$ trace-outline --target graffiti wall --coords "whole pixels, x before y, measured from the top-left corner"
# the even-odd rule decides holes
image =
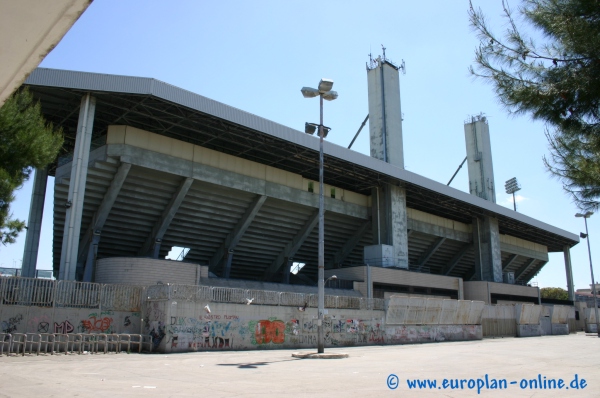
[[[102,311],[91,309],[58,308],[27,306],[10,306],[0,306],[0,332],[7,333],[62,333],[66,334],[73,333],[122,333],[137,334],[141,333],[141,312]]]
[[[144,316],[144,332],[152,336],[155,350],[162,352],[182,352],[186,351],[297,348],[314,348],[317,343],[317,310],[308,308],[304,311],[294,307],[266,306],[250,306],[234,304],[178,302],[153,302],[146,306]],[[324,321],[324,338],[326,347],[364,345],[399,344],[444,341],[473,340],[482,338],[481,325],[459,326],[385,326],[385,311],[380,311],[329,309]]]

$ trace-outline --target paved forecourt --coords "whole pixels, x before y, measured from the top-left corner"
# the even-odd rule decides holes
[[[179,354],[144,354],[48,355],[17,357],[0,357],[0,396],[147,396],[203,396],[218,397],[235,395],[264,397],[289,396],[342,396],[463,397],[473,396],[514,397],[600,397],[600,339],[579,333],[575,335],[528,338],[485,339],[481,341],[392,346],[346,347],[339,349],[326,349],[326,353],[347,353],[350,357],[342,359],[299,359],[292,356],[297,350],[203,352]]]

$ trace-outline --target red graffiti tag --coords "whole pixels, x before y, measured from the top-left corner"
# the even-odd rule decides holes
[[[277,320],[272,321],[266,320],[262,320],[257,323],[255,330],[255,339],[258,344],[267,344],[271,342],[278,344],[283,344],[285,337],[285,325],[283,321]]]
[[[95,316],[89,318],[89,320],[83,320],[81,321],[84,328],[89,332],[104,332],[108,331],[112,323],[113,319],[108,317],[105,317],[97,319]]]

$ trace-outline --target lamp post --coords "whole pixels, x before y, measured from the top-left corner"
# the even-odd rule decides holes
[[[592,283],[592,291],[594,298],[594,306],[596,322],[597,330],[597,334],[600,338],[600,324],[598,314],[598,309],[596,291],[596,287],[594,275],[593,270],[591,252],[590,246],[589,235],[587,224],[587,220],[594,212],[589,211],[584,214],[578,213],[574,217],[580,217],[584,218],[585,225],[586,229],[586,234],[581,233],[580,237],[587,239],[588,252],[589,258],[590,268]]]
[[[336,99],[338,96],[337,92],[331,90],[333,85],[333,81],[329,79],[321,79],[317,89],[308,87],[304,87],[300,90],[305,98],[311,98],[319,96],[320,100],[320,112],[319,135],[320,141],[319,164],[319,213],[318,218],[319,222],[318,241],[318,319],[317,323],[318,341],[318,353],[324,353],[324,335],[323,330],[324,308],[324,215],[323,160],[323,141],[325,134],[325,130],[323,124],[323,99],[331,101]],[[310,129],[311,124],[305,124],[306,132],[310,134],[314,133],[315,128]]]

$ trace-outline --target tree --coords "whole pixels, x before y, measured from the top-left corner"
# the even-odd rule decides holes
[[[491,83],[500,101],[509,112],[515,114],[530,114],[533,118],[547,122],[546,135],[549,141],[550,157],[543,159],[547,169],[563,183],[563,188],[571,195],[578,207],[584,210],[597,210],[600,203],[600,0],[523,0],[518,12],[529,26],[530,34],[525,35],[526,28],[518,28],[514,15],[507,2],[503,0],[504,16],[509,23],[503,39],[496,36],[489,28],[482,10],[470,7],[469,13],[471,24],[480,39],[480,44],[475,53],[476,68],[471,67],[471,73]]]
[[[11,218],[10,205],[14,200],[14,191],[19,188],[29,177],[33,168],[43,168],[56,159],[58,153],[62,146],[63,136],[61,129],[55,130],[52,124],[46,122],[41,112],[41,108],[39,103],[34,104],[33,97],[26,89],[15,93],[0,108],[0,241],[3,245],[14,243],[17,236],[25,227],[25,222]]]
[[[549,287],[551,288],[541,288],[540,290],[540,294],[541,298],[549,299],[564,300],[568,300],[568,293],[565,289],[559,288]]]

